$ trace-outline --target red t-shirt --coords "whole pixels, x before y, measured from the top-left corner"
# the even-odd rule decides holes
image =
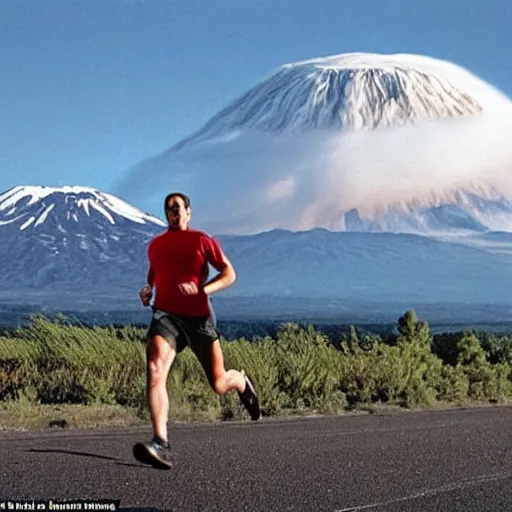
[[[154,278],[155,296],[154,307],[167,312],[190,316],[210,315],[208,296],[203,292],[201,287],[208,278],[208,263],[212,265],[216,270],[221,271],[226,265],[223,253],[218,243],[214,238],[203,232],[194,230],[169,230],[155,237],[150,243],[148,249],[149,266]],[[186,295],[181,292],[179,285],[185,282],[194,282],[199,288],[199,293],[195,295]]]

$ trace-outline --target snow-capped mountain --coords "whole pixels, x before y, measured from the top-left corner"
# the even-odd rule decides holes
[[[0,194],[0,226],[10,226],[14,229],[24,230],[30,227],[34,228],[51,225],[62,233],[73,231],[79,225],[79,231],[83,231],[84,224],[96,230],[106,225],[147,225],[166,226],[163,221],[136,208],[114,196],[89,187],[71,186],[66,186],[59,188],[43,186],[17,186]]]
[[[478,114],[493,104],[480,94],[485,85],[469,73],[451,63],[418,55],[390,55],[355,53],[313,59],[284,65],[266,79],[252,87],[211,119],[197,132],[174,148],[204,140],[233,136],[242,131],[259,131],[275,133],[333,128],[340,130],[371,130],[383,127],[393,127],[430,120]]]
[[[120,289],[145,280],[145,245],[151,236],[165,228],[163,221],[136,208],[116,197],[87,187],[58,187],[18,186],[0,194],[0,263],[2,270],[0,277],[1,289],[11,291],[25,289],[40,291],[48,290],[57,293],[65,291],[80,294],[82,290],[92,294],[96,291],[113,295]]]
[[[208,230],[229,234],[251,234],[272,229],[304,230],[318,227],[343,231],[366,230],[428,234],[441,232],[452,233],[469,230],[512,230],[512,181],[512,149],[507,136],[512,130],[512,102],[498,90],[456,64],[418,55],[385,55],[360,53],[339,55],[286,64],[237,98],[188,137],[171,146],[169,150],[136,166],[118,189],[131,200],[140,203],[147,198],[146,208],[150,209],[162,200],[154,191],[176,189],[186,191],[200,207],[195,210],[196,220]]]

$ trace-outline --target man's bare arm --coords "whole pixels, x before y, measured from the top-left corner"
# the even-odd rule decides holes
[[[154,278],[154,270],[150,267],[147,274],[147,284],[142,287],[139,294],[141,301],[144,306],[149,306],[153,294]]]
[[[151,266],[148,270],[147,277],[147,282],[150,287],[153,288],[154,284],[154,270]]]
[[[227,257],[225,257],[225,265],[220,271],[218,275],[213,278],[207,283],[203,287],[204,292],[209,295],[215,293],[224,289],[230,286],[235,283],[237,277],[233,266]]]

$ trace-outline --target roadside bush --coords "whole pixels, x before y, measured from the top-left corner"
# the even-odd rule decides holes
[[[407,311],[398,321],[396,334],[385,338],[369,333],[360,334],[354,325],[339,339],[333,341],[311,326],[303,327],[295,323],[282,324],[273,338],[221,340],[227,369],[243,369],[254,381],[265,416],[299,412],[335,413],[344,409],[375,404],[393,404],[404,407],[422,407],[434,404],[438,401],[458,404],[469,402],[506,402],[512,398],[512,374],[510,340],[508,336],[480,335],[483,341],[472,331],[432,336],[428,324],[417,317],[414,311]],[[4,333],[0,341],[0,402],[23,400],[41,404],[117,405],[132,408],[147,418],[146,390],[145,329],[104,327],[87,327],[71,324],[62,316],[52,321],[36,315],[27,327]],[[172,418],[203,417],[229,419],[247,417],[236,392],[218,397],[210,387],[201,365],[189,348],[176,358],[168,382]]]

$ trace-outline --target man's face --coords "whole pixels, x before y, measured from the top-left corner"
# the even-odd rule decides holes
[[[168,201],[166,207],[166,213],[168,222],[170,227],[182,229],[186,229],[190,220],[191,214],[190,208],[186,208],[184,200],[178,196],[172,196]]]

